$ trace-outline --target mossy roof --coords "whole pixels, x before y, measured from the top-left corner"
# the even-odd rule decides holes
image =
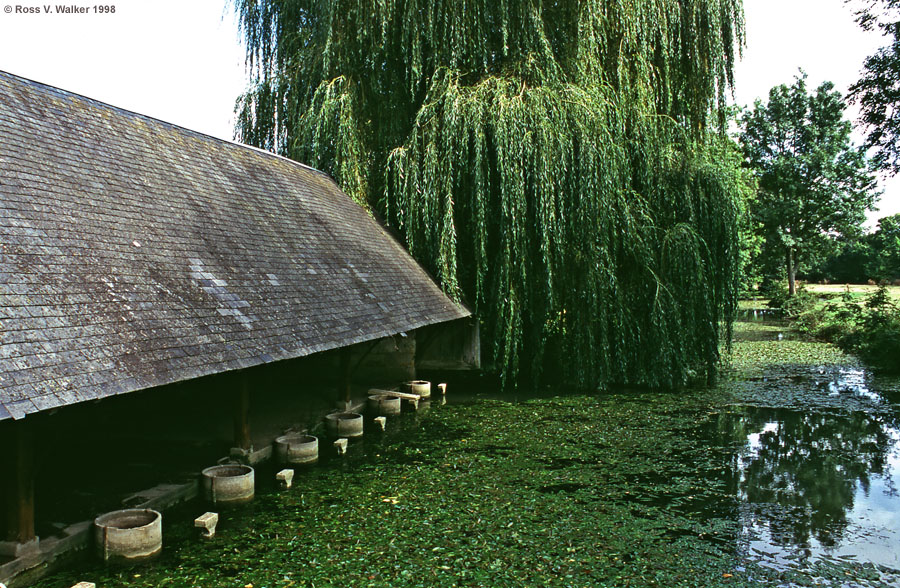
[[[470,311],[448,299],[429,276],[371,214],[349,199],[326,174],[267,152],[221,140],[0,71],[0,421],[56,407],[338,348],[468,316]]]

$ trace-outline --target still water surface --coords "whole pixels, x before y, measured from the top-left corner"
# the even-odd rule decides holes
[[[820,558],[850,559],[900,569],[900,494],[898,490],[900,467],[900,425],[898,421],[898,379],[878,377],[861,367],[801,365],[764,367],[761,374],[724,385],[734,387],[740,397],[746,400],[713,417],[704,429],[709,442],[732,443],[733,451],[728,482],[729,491],[738,499],[743,546],[747,557],[779,569],[788,563]],[[771,330],[768,336],[782,342],[777,330]]]

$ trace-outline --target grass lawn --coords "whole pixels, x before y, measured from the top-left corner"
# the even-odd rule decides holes
[[[851,284],[801,284],[800,287],[824,300],[836,299],[849,290],[853,298],[862,300],[877,290],[878,286]],[[738,306],[739,310],[767,309],[768,300],[763,298],[740,299]],[[895,303],[900,303],[900,286],[887,286],[888,292]]]
[[[804,284],[803,287],[808,291],[817,295],[838,296],[849,290],[851,294],[864,296],[875,292],[879,286],[848,284]],[[900,286],[886,286],[893,300],[900,301]]]

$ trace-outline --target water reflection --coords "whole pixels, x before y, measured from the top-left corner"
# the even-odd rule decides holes
[[[783,311],[781,309],[771,308],[751,308],[747,309],[741,309],[737,314],[737,319],[746,322],[758,322],[779,321],[783,319],[784,315]]]
[[[734,447],[728,489],[741,503],[742,521],[750,550],[765,554],[773,559],[830,555],[852,555],[895,568],[900,567],[900,556],[895,548],[900,542],[900,499],[892,474],[900,465],[900,431],[893,411],[814,412],[807,410],[746,406],[716,416],[711,424],[722,445]],[[852,392],[871,401],[881,399],[862,385]]]

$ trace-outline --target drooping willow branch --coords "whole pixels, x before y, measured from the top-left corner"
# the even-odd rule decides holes
[[[236,0],[254,84],[239,102],[239,137],[329,171],[349,193],[400,231],[413,255],[434,274],[448,293],[473,305],[482,324],[488,362],[510,383],[556,376],[585,387],[611,383],[672,386],[715,371],[720,329],[730,324],[736,294],[741,178],[736,157],[713,130],[742,35],[741,0],[558,0]]]

